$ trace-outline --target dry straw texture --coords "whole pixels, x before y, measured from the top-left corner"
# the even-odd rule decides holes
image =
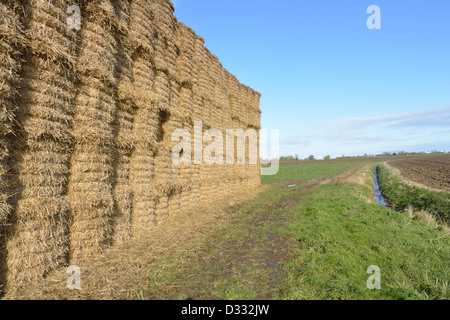
[[[12,5],[12,2],[2,0],[0,3],[0,104],[0,297],[5,289],[6,281],[6,228],[10,220],[12,211],[11,198],[13,191],[10,168],[10,160],[15,119],[18,106],[16,102],[18,84],[20,80],[19,74],[21,67],[21,61],[22,53],[27,44],[23,32],[23,27],[18,15]]]
[[[65,194],[65,189],[68,177],[70,153],[72,142],[72,136],[70,123],[73,117],[75,93],[75,56],[77,35],[66,28],[65,13],[67,8],[62,1],[29,0],[21,2],[22,7],[15,9],[22,14],[20,20],[24,26],[24,30],[28,43],[23,52],[24,58],[20,73],[21,82],[18,88],[18,106],[14,136],[14,149],[11,155],[11,169],[15,186],[14,190],[15,198],[13,202],[14,209],[8,230],[7,253],[8,284],[21,284],[45,275],[52,270],[65,264],[69,252],[68,237],[70,218],[70,207]]]
[[[115,207],[113,191],[114,179],[114,149],[115,131],[114,124],[117,112],[117,105],[116,92],[118,85],[116,74],[117,59],[119,47],[117,43],[117,21],[112,1],[98,1],[89,1],[83,9],[84,14],[83,25],[81,31],[82,45],[78,60],[78,67],[80,82],[73,124],[74,148],[71,160],[71,172],[69,186],[69,197],[73,212],[73,221],[70,235],[71,263],[76,264],[82,259],[97,253],[111,244],[113,231],[112,219]]]
[[[194,138],[194,121],[203,121],[203,132],[212,128],[222,130],[225,139],[225,129],[260,129],[259,93],[239,83],[204,46],[204,40],[188,27],[178,22],[173,14],[173,4],[167,0],[94,0],[90,1],[40,0],[11,1],[0,0],[0,290],[17,287],[45,276],[55,269],[86,260],[114,244],[123,243],[136,236],[145,236],[160,223],[204,204],[209,204],[232,193],[259,186],[260,165],[194,164],[174,165],[171,160],[171,151],[177,143],[172,141],[172,132],[179,128],[187,129]],[[81,30],[70,30],[67,26],[67,7],[76,4],[81,8]],[[209,142],[191,138],[192,161],[195,149],[203,151]],[[236,161],[240,150],[234,151]]]

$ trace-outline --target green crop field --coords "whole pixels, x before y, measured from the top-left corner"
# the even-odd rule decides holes
[[[335,175],[345,170],[363,164],[359,162],[338,162],[336,163],[310,163],[294,165],[280,165],[280,168],[278,174],[271,176],[263,176],[262,179],[263,182],[285,181],[303,179],[308,179],[327,178]]]

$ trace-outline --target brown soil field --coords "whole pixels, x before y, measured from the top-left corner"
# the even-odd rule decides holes
[[[390,161],[389,164],[400,171],[402,176],[412,181],[426,186],[430,188],[444,190],[450,192],[450,155],[440,155],[408,158],[404,158],[400,160]]]

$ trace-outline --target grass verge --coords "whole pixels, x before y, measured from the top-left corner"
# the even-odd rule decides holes
[[[296,220],[281,232],[296,236],[298,243],[292,258],[285,266],[287,274],[283,281],[281,298],[286,299],[446,299],[450,298],[448,287],[449,283],[450,239],[443,232],[430,227],[423,221],[410,219],[408,215],[387,209],[379,205],[365,202],[360,194],[370,197],[370,190],[361,185],[344,183],[322,185],[311,195],[303,199],[302,204],[295,209]],[[372,265],[380,266],[381,270],[381,290],[369,290],[366,283],[370,275],[365,272]]]

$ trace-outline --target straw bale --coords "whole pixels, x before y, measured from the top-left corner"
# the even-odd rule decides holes
[[[156,204],[155,214],[156,216],[156,223],[159,224],[164,223],[162,222],[166,221],[170,214],[169,211],[169,196],[164,194],[163,196],[163,194],[158,197]]]
[[[132,209],[133,195],[131,186],[129,186],[129,179],[118,179],[117,184],[114,189],[114,197],[117,207],[117,211],[114,218],[114,243],[122,243],[131,238],[132,234]],[[129,167],[125,170],[129,171]]]
[[[139,200],[139,196],[135,196],[133,206],[132,226],[133,232],[132,230],[134,236],[147,235],[156,225],[156,197],[152,199],[147,201]]]
[[[155,64],[158,70],[167,71],[170,76],[174,78],[178,78],[177,66],[177,62],[179,51],[178,44],[179,40],[177,28],[177,21],[173,14],[174,8],[173,4],[169,1],[161,0],[156,0],[155,23],[157,31],[155,35]]]
[[[204,164],[200,166],[200,202],[204,204],[209,203],[212,195],[213,189],[214,178],[213,175],[213,170],[212,165],[208,165]]]
[[[168,69],[165,58],[165,54],[166,40],[162,34],[158,31],[156,31],[152,41],[154,44],[154,64],[156,69],[163,72],[168,72]]]
[[[27,28],[26,32],[27,36],[30,40],[30,45],[33,55],[40,57],[47,61],[56,64],[61,68],[74,69],[76,61],[75,57],[76,49],[77,33],[73,30],[68,30],[66,23],[66,16],[67,4],[61,1],[33,0],[24,3],[23,12],[26,18],[27,23]]]
[[[184,52],[188,52],[192,54],[194,53],[195,47],[196,35],[194,31],[188,26],[180,22],[178,22],[177,29],[180,40],[180,49]]]
[[[182,86],[180,90],[179,97],[179,112],[182,117],[188,121],[193,122],[194,112],[194,97],[192,89],[188,87],[184,87]]]
[[[195,45],[195,34],[193,30],[182,23],[178,23],[178,33],[180,50],[178,58],[178,76],[181,82],[192,82],[193,80],[194,59]]]
[[[180,207],[181,212],[186,212],[191,209],[191,204],[192,190],[194,186],[196,180],[199,178],[195,176],[196,172],[193,168],[193,164],[182,164],[180,168],[181,193],[180,197],[181,205],[181,209]]]
[[[155,215],[156,199],[156,190],[154,186],[154,178],[155,174],[154,167],[154,154],[147,150],[139,148],[136,148],[131,157],[130,170],[130,183],[132,187],[133,196],[132,211],[132,222],[133,234],[143,234],[149,231],[156,223]]]
[[[70,209],[66,200],[61,198],[45,198],[31,198],[19,200],[15,216],[12,222],[13,227],[8,237],[8,257],[7,261],[8,273],[8,284],[18,286],[35,279],[45,276],[49,272],[59,267],[63,266],[66,262],[69,251],[68,240]]]
[[[205,98],[211,100],[214,98],[214,80],[210,72],[210,53],[204,46],[202,51],[201,49],[200,55],[202,56],[203,64],[199,71],[199,93]]]
[[[137,109],[135,119],[133,124],[134,142],[135,147],[140,149],[147,150],[156,150],[157,141],[159,138],[159,133],[158,128],[159,122],[157,117],[155,117],[155,111],[150,108]]]
[[[176,32],[177,22],[176,18],[173,14],[174,10],[174,6],[170,1],[166,0],[156,0],[156,6],[155,17],[157,24],[157,28],[164,32],[164,34],[171,36]]]
[[[166,122],[164,125],[164,136],[163,140],[164,144],[172,148],[179,143],[177,142],[172,142],[171,139],[172,134],[175,130],[180,129],[190,129],[189,127],[185,127],[184,124],[187,123],[182,116],[179,111],[175,110],[172,109],[171,113]]]
[[[133,125],[135,113],[135,110],[124,110],[118,108],[117,113],[116,122],[115,124],[117,128],[117,134],[115,138],[115,144],[116,148],[121,149],[125,151],[129,151],[133,149],[135,140],[133,136]],[[121,104],[125,107],[127,105]]]
[[[200,201],[201,198],[200,193],[200,185],[196,185],[193,185],[190,193],[190,204],[189,202],[190,208],[194,208],[199,206],[201,202]]]
[[[181,203],[182,198],[181,196],[182,192],[177,192],[169,196],[168,198],[169,216],[175,216],[180,214],[182,212],[181,211],[182,201]]]
[[[180,214],[182,214],[188,212],[192,209],[191,203],[192,193],[192,189],[190,185],[188,190],[187,188],[186,190],[184,187],[180,195]]]
[[[247,94],[246,87],[241,84],[239,84],[239,96],[237,97],[238,101],[238,106],[235,110],[235,114],[239,119],[242,123],[246,123],[248,118],[247,115]]]
[[[143,107],[158,99],[155,93],[155,78],[156,70],[153,65],[152,62],[147,59],[141,54],[140,54],[134,58],[133,63],[133,90],[131,94],[137,105]]]
[[[253,128],[257,129],[261,129],[260,123],[261,119],[261,111],[259,107],[260,103],[260,99],[261,95],[253,90],[251,92],[250,102],[249,117],[249,125]]]
[[[227,114],[228,112],[229,95],[227,81],[227,77],[225,71],[221,65],[218,71],[218,77],[215,86],[215,97],[216,103],[221,109],[225,109],[222,112],[222,119],[225,119],[230,116]]]
[[[170,79],[170,89],[169,104],[169,108],[172,115],[175,112],[180,113],[180,107],[179,109],[180,101],[180,94],[181,86],[179,82],[174,79]]]
[[[155,178],[154,183],[155,187],[160,195],[168,195],[177,191],[180,187],[172,178],[172,166],[176,166],[171,162],[171,152],[170,148],[164,145],[160,145],[158,152],[155,157]]]
[[[77,69],[87,78],[93,78],[102,85],[102,84],[117,85],[115,77],[114,77],[116,61],[116,54],[115,41],[114,37],[110,32],[94,22],[85,22],[81,30],[83,39],[82,50]],[[103,57],[100,60],[99,57]]]
[[[197,92],[193,92],[193,117],[194,121],[204,121],[208,122],[209,120],[209,115],[206,115],[207,111],[209,114],[209,111],[205,106],[204,98]]]
[[[19,123],[21,131],[20,133],[21,137],[25,136],[28,139],[50,138],[62,142],[70,142],[72,139],[68,125],[73,117],[74,87],[74,76],[71,80],[65,73],[59,75],[58,72],[45,70],[43,67],[44,63],[42,59],[29,59],[24,66],[23,83],[23,87],[27,89],[21,93],[19,101],[23,107],[17,112],[17,116],[22,120]]]
[[[117,12],[117,0],[93,0],[84,2],[83,15],[84,21],[95,22],[102,29],[112,33],[112,29],[118,29],[120,20],[118,19]],[[85,28],[86,24],[82,27]]]
[[[156,4],[154,0],[137,0],[130,3],[130,24],[129,28],[130,32],[130,41],[137,52],[139,52],[149,59],[154,59],[155,51],[154,42],[156,25],[155,27],[155,16]]]
[[[106,154],[106,152],[99,151],[88,155],[92,162],[84,161],[84,147],[76,145],[74,152],[74,156],[72,160],[73,167],[69,187],[69,197],[72,207],[74,216],[71,231],[72,262],[76,262],[84,258],[97,253],[101,250],[106,248],[110,244],[111,228],[111,217],[114,212],[114,201],[112,191],[112,172],[113,168],[110,159],[104,159],[98,154]],[[90,167],[84,165],[90,163]],[[93,228],[86,228],[91,225]],[[79,157],[82,161],[77,161]]]
[[[165,44],[166,48],[165,49],[165,60],[167,69],[169,74],[171,78],[178,79],[178,56],[179,58],[180,50],[178,44],[179,40],[176,33],[173,36],[174,38],[170,40],[166,39]]]
[[[123,44],[126,40],[128,38],[130,22],[130,13],[131,1],[127,0],[124,1],[120,0],[113,0],[112,4],[114,8],[114,18],[113,20],[117,29],[118,34],[120,39],[120,43]]]
[[[199,70],[207,60],[203,54],[204,50],[203,49],[205,44],[205,40],[200,36],[199,35],[195,35],[194,54],[193,58],[194,64],[197,67],[194,69]],[[194,85],[198,85],[199,79],[199,73],[197,73],[197,77],[194,76],[193,79]]]
[[[170,107],[169,108],[170,96],[170,76],[166,73],[161,71],[157,71],[155,78],[155,89],[157,96],[158,100],[158,104],[157,106],[159,110],[169,111]]]

